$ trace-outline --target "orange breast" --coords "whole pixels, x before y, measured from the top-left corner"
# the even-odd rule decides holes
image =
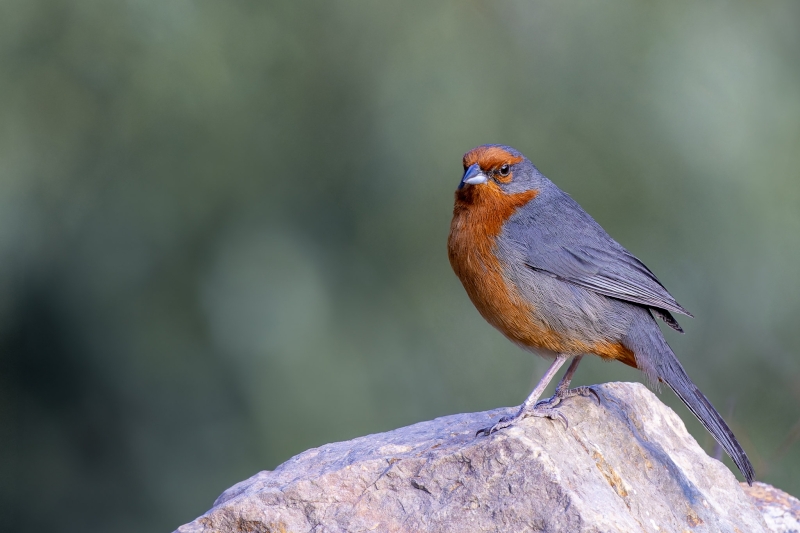
[[[593,343],[570,338],[554,330],[536,318],[531,302],[524,299],[514,285],[505,279],[503,266],[496,254],[496,240],[502,230],[503,223],[518,209],[536,197],[537,191],[533,190],[510,195],[503,193],[496,184],[490,182],[482,185],[466,187],[457,191],[453,217],[448,242],[448,254],[451,265],[473,303],[484,318],[508,338],[519,345],[541,351],[574,355],[592,353],[607,359],[616,359],[635,367],[635,359],[632,352],[620,344],[604,340]]]

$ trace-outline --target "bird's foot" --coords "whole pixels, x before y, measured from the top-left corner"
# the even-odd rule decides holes
[[[552,397],[537,402],[533,408],[526,410],[523,406],[515,415],[502,417],[497,423],[492,426],[479,430],[476,435],[482,435],[487,436],[499,430],[510,426],[529,416],[553,419],[560,419],[568,430],[569,422],[565,415],[555,408],[565,399],[575,396],[581,396],[585,397],[592,396],[597,400],[599,406],[601,401],[598,394],[592,387],[586,386],[582,386],[570,389],[566,387],[558,387]]]
[[[586,397],[593,395],[597,401],[598,405],[600,405],[600,399],[596,391],[592,388],[588,386],[582,386],[570,389],[558,387],[552,397],[537,402],[536,408],[540,408],[551,409],[557,406],[565,399],[575,396],[581,396]]]
[[[487,436],[497,431],[511,426],[523,419],[527,417],[539,417],[553,419],[559,419],[565,424],[565,429],[569,427],[568,421],[564,415],[555,409],[544,406],[540,407],[538,403],[534,408],[528,410],[520,409],[515,415],[502,417],[498,422],[491,426],[479,430],[476,434],[476,436],[480,435]]]

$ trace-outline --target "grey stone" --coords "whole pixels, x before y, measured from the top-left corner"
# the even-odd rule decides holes
[[[475,437],[476,430],[491,424],[512,409],[448,416],[383,433],[327,445],[299,454],[272,471],[263,471],[225,491],[206,514],[177,530],[182,533],[208,532],[321,533],[348,532],[697,532],[755,533],[769,531],[757,507],[725,465],[707,456],[686,430],[682,420],[641,384],[610,383],[593,387],[600,399],[600,404],[592,397],[572,397],[558,407],[570,422],[567,429],[561,421],[533,417],[489,437]]]
[[[773,533],[800,533],[800,500],[776,488],[764,483],[755,482],[751,488],[742,482],[743,490],[752,498],[762,514],[769,529]]]

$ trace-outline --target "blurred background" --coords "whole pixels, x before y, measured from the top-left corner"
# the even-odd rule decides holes
[[[681,319],[687,334],[665,333],[691,376],[728,420],[752,459],[758,478],[800,496],[800,61],[800,4],[791,1],[690,3],[477,1],[336,2],[6,0],[0,14],[0,511],[6,531],[168,531],[206,511],[222,489],[312,447],[450,414],[519,404],[549,363],[518,349],[482,321],[446,261],[446,239],[462,154],[479,143],[507,143],[519,149],[654,271],[696,319]],[[642,379],[635,370],[594,359],[583,362],[576,384]],[[676,408],[702,447],[714,454],[714,442],[669,390],[659,398]]]

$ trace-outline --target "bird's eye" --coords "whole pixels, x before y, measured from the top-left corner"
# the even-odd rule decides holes
[[[498,174],[499,172],[499,175],[504,177],[509,175],[510,171],[510,168],[508,164],[503,164],[499,169]]]

